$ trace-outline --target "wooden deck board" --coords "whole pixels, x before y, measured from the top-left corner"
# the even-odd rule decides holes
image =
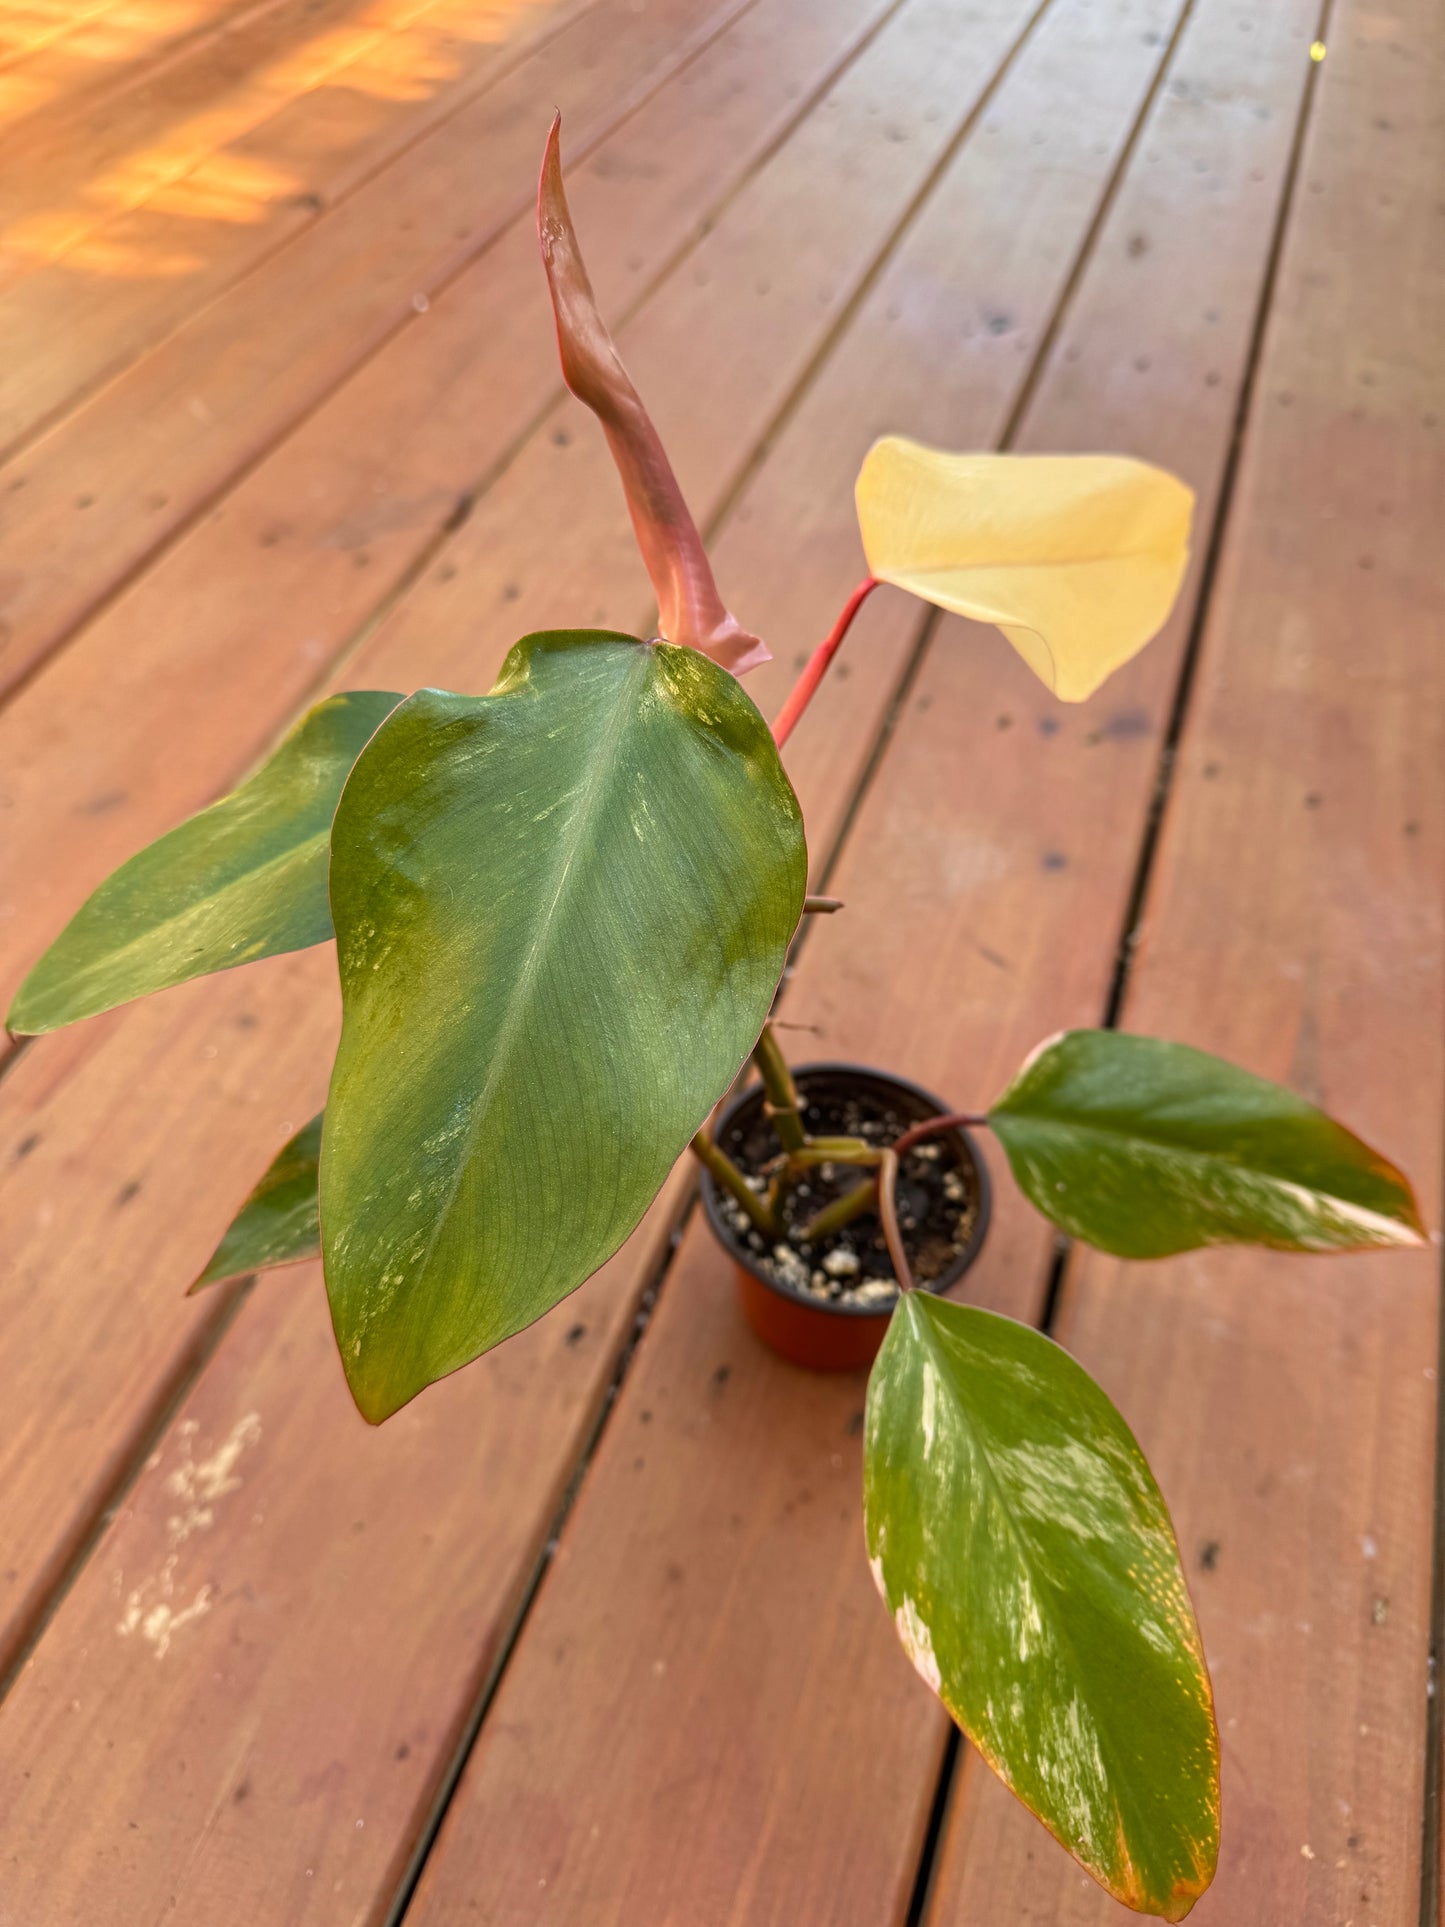
[[[408,272],[409,286],[433,286],[401,238],[409,233],[406,189],[437,160],[432,141],[476,144],[478,98],[515,71],[511,42],[545,57],[547,15],[518,0],[500,42],[486,38],[470,49],[458,87],[433,95],[424,82],[347,72],[345,48],[320,50],[315,74],[301,57],[295,75],[279,62],[275,112],[212,169],[212,180],[190,196],[183,177],[172,194],[118,212],[93,252],[40,263],[6,295],[0,333],[8,357],[0,402],[0,448],[7,462],[235,284],[255,293],[256,274],[279,260],[282,276],[293,261],[284,243],[315,228],[293,323],[332,298],[331,278],[345,281],[327,249],[337,236],[357,247],[356,223],[366,223]],[[601,13],[579,3],[564,10],[559,76],[582,78],[597,30],[617,42],[620,24],[603,0]],[[638,24],[634,46],[641,72],[647,73],[649,39],[685,54],[685,10]],[[211,339],[211,359],[259,326],[254,308],[249,322],[239,314]],[[400,61],[413,52],[406,38],[412,0],[394,0],[399,12],[387,15]],[[395,167],[386,196],[355,202],[379,167]],[[166,169],[164,138],[153,155],[142,153],[131,165]],[[188,390],[209,371],[205,352],[189,366]],[[387,96],[398,92],[427,96],[404,113]],[[375,35],[364,35],[356,54],[382,54]],[[445,258],[459,258],[454,240]]]
[[[327,167],[335,207],[281,246],[257,232],[166,309],[121,291],[94,308],[87,365],[114,373],[0,475],[0,554],[23,687],[1,714],[0,983],[9,984],[75,898],[129,849],[233,780],[315,687],[486,683],[514,633],[558,620],[646,621],[646,588],[596,433],[558,389],[525,210],[540,114],[563,98],[588,256],[738,605],[780,653],[751,691],[770,710],[861,567],[847,490],[862,449],[884,427],[954,444],[1124,448],[1176,466],[1197,486],[1206,530],[1218,510],[1306,79],[1316,1],[1032,0],[660,0],[612,33],[599,1],[535,14],[545,45],[384,116],[367,99],[272,119],[269,154]],[[667,1260],[691,1173],[681,1166],[631,1244],[562,1311],[370,1434],[345,1401],[314,1267],[199,1305],[176,1296],[260,1162],[320,1098],[336,1010],[330,955],[316,952],[188,988],[27,1049],[0,1085],[0,1326],[13,1396],[0,1411],[8,1652],[35,1643],[0,1712],[0,1920],[124,1927],[139,1919],[391,1922],[455,1769],[466,1763],[407,1920],[903,1920],[918,1873],[947,1727],[897,1652],[859,1551],[857,1380],[805,1379],[755,1347],[699,1221]],[[1417,0],[1359,22],[1340,0],[1324,70],[1218,583],[1197,554],[1185,610],[1090,711],[1059,711],[990,633],[942,623],[893,711],[925,625],[903,597],[878,596],[790,750],[819,867],[847,829],[835,880],[850,910],[809,936],[782,1011],[793,1054],[872,1057],[966,1102],[985,1099],[1039,1034],[1102,1013],[1197,596],[1212,611],[1125,1021],[1220,1047],[1321,1095],[1432,1181],[1440,1169],[1440,699],[1425,504],[1445,506],[1436,427],[1441,280],[1431,225],[1440,35]],[[1219,1542],[1201,1601],[1227,1732],[1226,1876],[1198,1916],[1247,1923],[1415,1922],[1425,1741],[1436,1311],[1433,1269],[1249,1260],[1137,1273],[1095,1260],[1068,1273],[1062,1328],[1153,1447],[1187,1545]],[[966,1758],[947,1812],[929,1925],[1116,1915]],[[1022,1316],[1041,1310],[1052,1242],[1007,1185],[973,1296]],[[204,102],[209,20],[154,14],[146,59]],[[1367,569],[1341,547],[1322,579],[1317,516],[1372,520]],[[34,274],[0,295],[0,327],[35,349]],[[1290,1426],[1332,1473],[1299,1501]],[[308,288],[325,294],[289,342],[273,323]],[[178,409],[193,388],[225,399],[209,425]],[[105,478],[83,516],[71,493],[87,461]],[[1330,797],[1373,799],[1338,830]],[[1262,823],[1277,854],[1238,860]]]

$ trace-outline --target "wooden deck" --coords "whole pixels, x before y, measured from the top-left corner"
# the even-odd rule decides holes
[[[819,871],[848,907],[804,944],[780,1014],[794,1056],[874,1060],[973,1105],[1048,1031],[1107,1020],[1216,1049],[1327,1104],[1410,1169],[1438,1225],[1445,1111],[1445,605],[1440,588],[1445,499],[1445,28],[1434,0],[163,0],[4,0],[0,56],[0,994],[116,861],[232,784],[322,688],[485,687],[517,634],[562,622],[646,623],[649,597],[600,436],[561,390],[529,211],[550,110],[564,108],[571,198],[600,295],[711,542],[726,596],[780,658],[749,685],[770,713],[861,570],[850,480],[873,435],[893,428],[945,446],[1133,452],[1181,471],[1201,502],[1191,585],[1167,633],[1085,709],[1056,706],[994,637],[883,591],[788,749]],[[967,1754],[898,1651],[860,1551],[860,1380],[805,1377],[750,1339],[680,1169],[629,1246],[564,1308],[372,1433],[346,1397],[314,1266],[195,1302],[180,1296],[256,1173],[322,1099],[338,1010],[329,951],[216,977],[11,1053],[0,1099],[0,1927],[736,1923],[1079,1927],[1124,1919]],[[1195,1918],[1222,1927],[1434,1927],[1440,1728],[1428,1687],[1435,1628],[1438,1255],[1312,1260],[1211,1252],[1148,1268],[1056,1249],[994,1164],[1001,1196],[973,1295],[1053,1328],[1124,1407],[1172,1501],[1216,1684],[1226,1763],[1223,1867]]]

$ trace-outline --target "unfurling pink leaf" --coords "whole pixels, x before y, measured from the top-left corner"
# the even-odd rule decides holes
[[[697,649],[738,676],[771,659],[761,639],[743,629],[722,603],[700,536],[657,433],[625,369],[597,307],[565,198],[560,157],[560,115],[556,116],[548,138],[538,189],[538,236],[555,314],[563,373],[568,386],[600,419],[620,475],[637,539],[658,602],[660,631],[669,641]]]

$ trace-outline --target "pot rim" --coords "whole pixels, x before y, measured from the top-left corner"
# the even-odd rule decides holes
[[[708,1223],[728,1256],[765,1286],[789,1302],[823,1315],[860,1319],[889,1319],[896,1307],[897,1296],[891,1304],[860,1304],[815,1298],[774,1278],[738,1241],[720,1209],[719,1187],[705,1167],[701,1173],[701,1194]],[[992,1196],[988,1167],[972,1134],[960,1125],[940,1136],[961,1143],[974,1170],[978,1201],[974,1225],[964,1247],[937,1278],[914,1288],[946,1296],[976,1260],[990,1223]],[[889,1085],[928,1105],[931,1115],[947,1115],[948,1107],[930,1091],[902,1076],[860,1063],[828,1060],[789,1067],[796,1080],[822,1074]],[[728,1101],[718,1117],[715,1134],[719,1136],[744,1107],[763,1098],[762,1086],[754,1081]]]

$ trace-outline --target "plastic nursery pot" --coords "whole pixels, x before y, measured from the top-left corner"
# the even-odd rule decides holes
[[[806,1368],[830,1371],[857,1369],[870,1365],[882,1342],[897,1295],[878,1303],[823,1297],[777,1276],[724,1209],[723,1194],[707,1171],[700,1176],[703,1204],[713,1233],[735,1264],[742,1310],[756,1334],[777,1353]],[[814,1135],[837,1134],[840,1108],[852,1102],[868,1117],[888,1116],[899,1120],[889,1139],[918,1122],[946,1113],[949,1106],[914,1084],[862,1066],[818,1063],[793,1070],[806,1126]],[[991,1198],[987,1169],[967,1131],[956,1129],[931,1140],[940,1147],[939,1159],[963,1180],[965,1222],[959,1247],[931,1277],[915,1262],[918,1288],[946,1294],[976,1258],[988,1228]],[[716,1140],[729,1156],[751,1168],[744,1146],[763,1123],[763,1089],[754,1084],[728,1104],[717,1123]],[[885,1256],[874,1256],[873,1269],[894,1276]],[[904,1232],[910,1260],[917,1260],[912,1235]]]

